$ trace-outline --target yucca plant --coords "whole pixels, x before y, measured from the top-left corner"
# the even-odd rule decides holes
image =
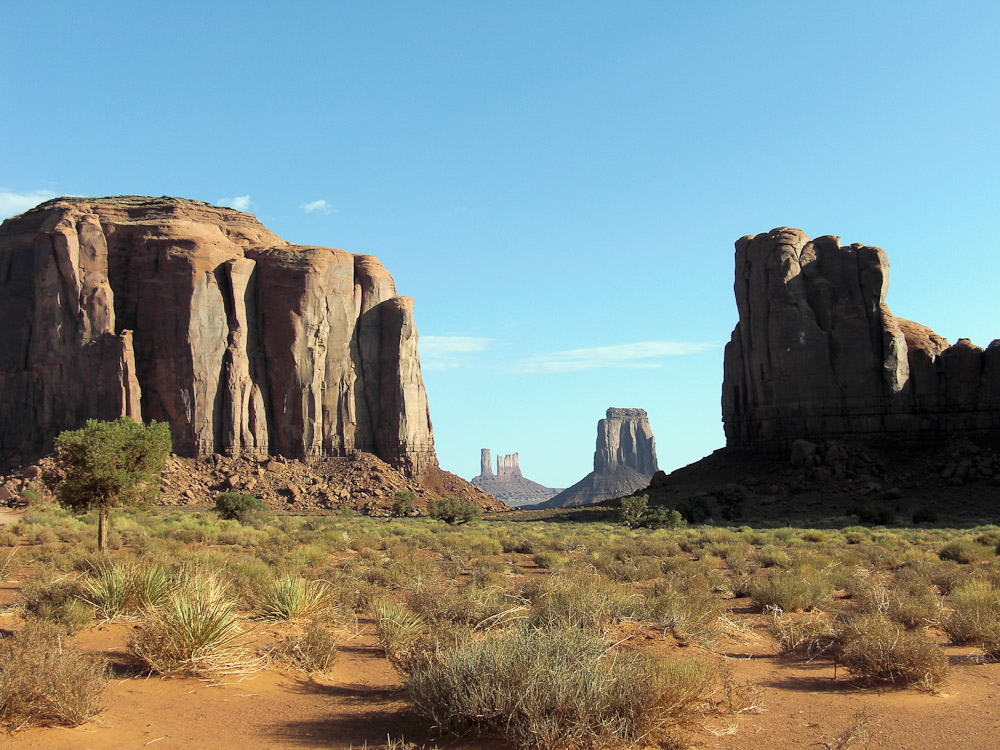
[[[397,670],[404,674],[410,671],[425,625],[424,618],[401,603],[381,600],[372,603],[371,608],[377,636],[386,656]]]
[[[239,625],[235,600],[229,597],[226,587],[216,575],[195,574],[170,596],[164,606],[148,611],[139,631],[129,643],[130,650],[156,672],[163,674],[185,674],[200,677],[248,673],[260,665],[260,661],[238,643],[243,632]]]
[[[94,606],[99,616],[107,620],[138,615],[147,609],[160,605],[175,585],[169,571],[154,563],[138,563],[131,561],[116,561],[98,566],[90,576],[83,581],[84,591],[82,597],[86,602]]]
[[[332,596],[329,584],[324,581],[309,581],[293,575],[285,575],[275,578],[261,587],[256,596],[256,604],[263,617],[270,620],[292,620],[305,617],[312,617],[330,608]]]

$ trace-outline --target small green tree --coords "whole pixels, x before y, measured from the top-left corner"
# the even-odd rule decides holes
[[[264,501],[252,495],[232,492],[222,492],[216,495],[215,510],[223,519],[239,521],[243,525],[252,525],[265,522],[270,516],[270,508]]]
[[[440,499],[431,499],[428,504],[428,512],[431,518],[443,521],[451,525],[462,524],[478,518],[481,512],[481,508],[473,502],[456,498],[442,498]]]
[[[55,440],[56,471],[47,478],[61,504],[77,512],[97,508],[99,516],[98,533],[98,548],[103,552],[107,546],[107,522],[112,509],[118,507],[140,507],[151,504],[157,496],[159,479],[172,446],[168,424],[154,422],[144,425],[124,416],[114,421],[104,422],[89,419],[83,429],[63,432]]]
[[[392,507],[392,515],[395,517],[403,517],[408,516],[414,512],[415,506],[416,494],[411,491],[402,490],[395,493],[395,498]]]

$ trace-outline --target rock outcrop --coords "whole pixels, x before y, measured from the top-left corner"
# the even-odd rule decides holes
[[[485,448],[481,450],[481,474],[470,480],[471,484],[481,489],[493,497],[511,506],[522,506],[535,505],[552,497],[561,490],[546,487],[522,476],[519,464],[519,455],[515,453],[497,457],[497,471],[494,475],[490,449]]]
[[[857,244],[842,248],[838,237],[826,236],[812,240],[800,230],[782,227],[766,233],[737,240],[735,294],[740,318],[725,352],[722,404],[727,446],[784,454],[798,438],[818,442],[834,439],[887,439],[912,443],[928,443],[955,435],[997,438],[1000,434],[1000,340],[994,340],[985,351],[964,338],[952,345],[925,326],[893,316],[885,302],[889,281],[889,261],[883,249]]]
[[[49,449],[53,436],[90,418],[110,419],[123,415],[170,423],[175,453],[188,457],[280,455],[300,459],[371,452],[412,478],[437,465],[426,396],[420,371],[412,299],[397,296],[393,279],[376,258],[335,249],[289,244],[267,230],[253,216],[193,200],[130,197],[58,198],[4,222],[0,228],[0,394],[0,454],[36,455]]]
[[[655,449],[655,441],[645,410],[634,408],[608,408],[606,418],[599,421],[594,459],[594,470],[580,481],[538,506],[544,508],[562,507],[583,505],[628,495],[648,485],[653,474],[658,470]]]

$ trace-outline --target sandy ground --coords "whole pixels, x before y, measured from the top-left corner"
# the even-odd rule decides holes
[[[344,634],[336,664],[328,675],[312,677],[284,668],[270,668],[244,680],[215,685],[189,678],[137,678],[126,648],[131,625],[124,623],[94,624],[71,639],[79,649],[108,658],[116,675],[105,694],[105,708],[99,717],[78,728],[31,728],[0,738],[1,749],[103,750],[152,747],[156,750],[302,748],[356,748],[381,746],[388,737],[444,748],[505,748],[496,738],[440,738],[408,708],[399,680],[378,647],[369,621],[362,618]],[[735,750],[784,750],[828,746],[866,707],[873,714],[879,735],[869,748],[992,750],[1000,746],[1000,664],[976,664],[967,648],[945,647],[951,666],[950,677],[939,695],[911,689],[862,689],[852,684],[842,668],[836,674],[830,662],[805,663],[778,656],[760,617],[740,608],[740,600],[733,600],[732,619],[744,623],[744,632],[735,632],[714,651],[668,645],[656,631],[635,631],[628,645],[718,661],[728,666],[736,683],[751,682],[760,686],[763,712],[709,717],[692,739],[695,747]],[[281,637],[281,627],[257,623],[254,640],[262,645]],[[16,601],[17,582],[0,583],[0,607]],[[0,630],[19,628],[20,615],[10,613],[0,618]]]

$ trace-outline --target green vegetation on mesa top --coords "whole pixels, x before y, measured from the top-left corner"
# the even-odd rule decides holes
[[[891,685],[936,690],[949,669],[940,645],[945,640],[977,650],[987,659],[1000,657],[1000,528],[761,528],[675,525],[669,515],[643,524],[648,507],[638,497],[619,512],[599,509],[531,514],[506,514],[452,524],[406,514],[409,497],[399,497],[401,517],[387,519],[340,515],[297,516],[260,511],[247,497],[222,497],[219,512],[208,508],[122,510],[108,520],[107,556],[96,553],[97,508],[78,516],[57,505],[35,501],[20,521],[0,533],[0,545],[20,552],[0,555],[32,568],[18,594],[26,619],[57,633],[72,633],[99,620],[130,619],[143,625],[128,648],[150,672],[215,677],[262,670],[269,658],[306,671],[325,670],[337,659],[337,641],[357,613],[370,615],[387,659],[400,673],[413,707],[432,725],[460,733],[474,730],[503,737],[515,747],[532,748],[574,743],[580,747],[628,747],[650,739],[680,747],[704,718],[755,709],[761,692],[751,685],[736,690],[710,654],[730,648],[734,624],[766,622],[776,653],[843,667],[840,674],[858,686]],[[0,718],[11,723],[42,721],[76,722],[98,707],[106,675],[103,664],[85,660],[66,664],[72,674],[44,690],[77,689],[70,716],[46,717],[46,696]],[[624,621],[645,628],[670,642],[691,645],[683,658],[623,650],[608,639],[609,629]],[[30,634],[0,650],[0,669],[46,658],[46,639]],[[300,628],[265,654],[254,648],[252,634],[277,620],[301,623]],[[486,673],[503,676],[484,690],[468,691]],[[571,517],[603,519],[577,524]],[[617,659],[600,658],[611,647]]]

